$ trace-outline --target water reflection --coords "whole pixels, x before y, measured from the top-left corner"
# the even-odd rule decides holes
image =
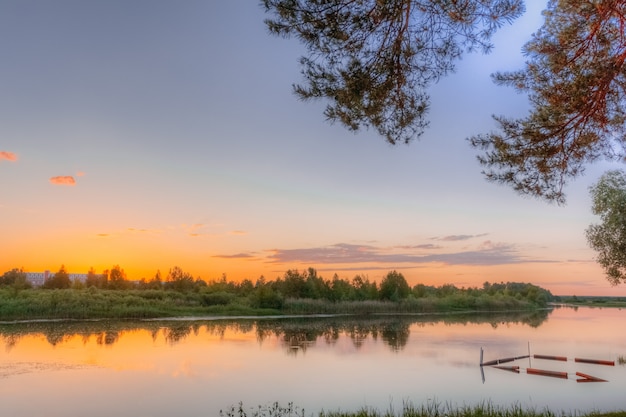
[[[623,388],[626,384],[626,366],[602,367],[571,361],[550,363],[520,361],[519,366],[567,372],[571,382],[521,373],[517,375],[489,367],[484,369],[486,382],[481,384],[480,349],[485,349],[484,360],[534,354],[615,360],[617,355],[626,355],[626,341],[622,329],[626,312],[615,309],[562,308],[549,311],[508,314],[473,315],[409,316],[250,318],[208,318],[189,320],[0,323],[0,392],[4,393],[0,414],[21,417],[44,415],[52,417],[89,415],[93,417],[149,415],[155,417],[216,415],[218,409],[241,401],[252,406],[275,401],[292,402],[314,413],[321,408],[359,410],[363,405],[384,410],[391,405],[401,407],[404,399],[419,404],[435,399],[461,405],[487,401],[502,405],[521,404],[540,409],[547,407],[557,410],[623,409]],[[609,381],[602,384],[579,384],[572,380],[576,371]]]
[[[488,314],[456,314],[432,316],[405,315],[401,316],[371,316],[365,317],[347,316],[276,318],[200,320],[118,321],[77,321],[10,323],[0,324],[0,335],[4,340],[5,347],[9,351],[26,335],[41,334],[50,345],[55,346],[75,337],[80,337],[85,345],[93,338],[98,345],[108,346],[116,344],[124,333],[141,330],[149,332],[154,342],[161,336],[169,345],[177,344],[192,334],[198,335],[201,330],[222,339],[227,332],[242,334],[254,333],[260,345],[269,337],[276,338],[287,352],[292,354],[305,353],[307,349],[318,343],[333,345],[338,341],[341,335],[347,335],[356,349],[360,349],[368,338],[375,340],[381,339],[392,351],[397,352],[404,348],[409,338],[411,326],[423,327],[443,325],[460,325],[488,323],[494,328],[506,324],[524,324],[534,328],[539,327],[548,317],[550,310],[541,311]]]

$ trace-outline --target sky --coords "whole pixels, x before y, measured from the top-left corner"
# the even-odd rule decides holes
[[[496,129],[492,114],[523,117],[529,109],[526,97],[490,81],[494,71],[520,69],[525,61],[520,49],[542,22],[542,2],[528,2],[526,15],[497,33],[492,54],[465,54],[454,73],[430,88],[429,129],[412,144],[391,146],[373,131],[350,132],[338,124],[329,124],[323,115],[325,101],[301,102],[292,92],[292,84],[302,81],[298,60],[305,52],[297,40],[269,36],[263,20],[268,17],[257,1],[91,0],[17,0],[0,2],[0,273],[19,267],[31,272],[56,271],[63,265],[71,273],[100,272],[119,264],[131,279],[151,278],[176,266],[206,280],[277,279],[290,269],[315,268],[322,277],[351,279],[358,274],[378,283],[390,270],[401,272],[410,284],[480,286],[485,282],[518,281],[540,285],[559,295],[626,295],[626,286],[611,287],[586,242],[585,229],[600,220],[592,214],[588,188],[612,165],[604,162],[589,166],[585,175],[569,184],[565,207],[518,195],[507,187],[487,182],[466,137]]]

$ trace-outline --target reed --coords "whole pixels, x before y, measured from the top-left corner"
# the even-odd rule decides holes
[[[224,316],[245,315],[249,316],[268,315],[280,315],[345,314],[358,315],[383,314],[423,314],[461,312],[536,311],[538,306],[525,300],[498,294],[473,296],[457,293],[442,297],[434,296],[417,297],[412,296],[398,301],[381,300],[333,301],[325,299],[293,298],[283,299],[279,305],[270,307],[257,302],[254,297],[221,291],[210,291],[206,289],[185,292],[159,289],[132,289],[120,290],[89,288],[17,290],[5,287],[0,289],[0,320],[57,319],[96,319],[107,318],[122,319],[217,315]]]
[[[290,403],[286,406],[282,406],[278,403],[274,403],[269,406],[258,406],[254,408],[247,409],[240,403],[225,410],[220,410],[220,417],[303,417],[307,416],[328,417],[571,417],[626,417],[626,411],[606,412],[591,412],[587,413],[573,412],[568,413],[562,412],[556,413],[547,409],[539,411],[532,408],[525,408],[518,404],[507,407],[494,405],[488,401],[474,406],[463,406],[457,407],[450,404],[442,404],[435,401],[428,401],[427,403],[417,406],[409,402],[404,403],[401,411],[396,412],[391,405],[387,411],[381,411],[371,408],[363,408],[354,412],[346,411],[322,411],[317,414],[310,413],[306,415],[305,410]]]

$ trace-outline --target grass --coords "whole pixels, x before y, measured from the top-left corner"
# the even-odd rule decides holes
[[[248,315],[265,315],[278,314],[277,310],[257,309],[235,302],[227,304],[211,305],[202,293],[155,290],[100,290],[92,287],[88,289],[36,290],[13,291],[9,289],[0,289],[0,320],[67,319],[99,319],[103,318],[120,319],[157,318],[165,317],[215,315],[225,316]]]
[[[363,408],[354,412],[338,411],[320,411],[316,417],[570,417],[626,417],[626,411],[578,413],[558,413],[548,410],[538,411],[534,409],[525,409],[519,405],[515,405],[508,407],[500,407],[487,402],[474,406],[455,407],[448,404],[442,404],[435,402],[429,402],[425,405],[416,406],[410,403],[405,403],[401,411],[395,412],[392,407],[388,410],[382,412],[371,408]],[[314,416],[314,414],[306,414],[304,410],[290,403],[283,407],[278,403],[274,403],[269,406],[258,406],[254,408],[246,409],[241,402],[238,406],[232,406],[225,410],[220,410],[220,417],[301,417]]]
[[[240,316],[338,314],[365,315],[372,314],[417,314],[512,311],[539,311],[536,306],[524,300],[511,297],[481,295],[477,297],[455,294],[445,297],[408,298],[400,301],[337,301],[287,298],[280,309],[262,308],[253,307],[254,303],[248,298],[220,292],[194,291],[183,292],[168,290],[105,290],[92,287],[84,289],[66,289],[60,290],[0,288],[0,321],[48,319],[135,319],[192,316]]]

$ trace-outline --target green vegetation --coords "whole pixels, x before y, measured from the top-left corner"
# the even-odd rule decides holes
[[[613,412],[567,413],[558,413],[548,410],[537,411],[533,409],[525,409],[518,405],[507,407],[501,407],[486,403],[471,407],[470,406],[454,407],[448,404],[444,405],[430,401],[425,405],[417,406],[405,402],[400,412],[395,412],[392,407],[384,412],[369,408],[364,408],[355,412],[333,411],[327,412],[323,411],[317,414],[318,417],[451,417],[554,417],[565,416],[588,417],[626,417],[626,412],[622,411]],[[286,406],[281,406],[278,402],[268,406],[261,406],[247,410],[241,402],[238,406],[232,406],[226,410],[220,410],[220,417],[304,417],[308,415],[313,416],[313,414],[306,414],[304,410],[290,403]]]
[[[476,1],[427,3],[410,0],[390,1],[369,1],[263,0],[262,4],[270,17],[265,21],[271,34],[283,37],[296,37],[306,49],[307,55],[300,59],[304,82],[294,87],[296,94],[303,100],[324,99],[328,102],[324,114],[332,123],[336,121],[355,131],[364,126],[373,128],[390,143],[407,143],[421,135],[428,123],[426,119],[429,103],[427,88],[441,78],[454,70],[455,63],[465,50],[481,50],[487,53],[491,48],[490,38],[503,23],[511,21],[521,15],[524,9],[521,0]]]
[[[152,280],[128,281],[121,267],[115,266],[111,271],[100,275],[90,271],[85,282],[70,282],[64,266],[39,288],[31,288],[25,280],[23,271],[14,269],[0,276],[0,320],[68,318],[75,319],[104,318],[149,318],[173,316],[234,315],[271,315],[417,313],[429,313],[463,311],[496,311],[527,310],[545,307],[554,298],[550,292],[534,285],[523,283],[485,283],[482,288],[458,288],[450,284],[436,287],[419,284],[411,288],[401,273],[390,271],[379,285],[360,275],[350,281],[334,276],[332,280],[323,279],[312,267],[302,272],[290,270],[274,281],[268,281],[261,277],[254,283],[248,279],[238,283],[222,279],[208,283],[187,273],[175,266],[162,282],[159,272]]]
[[[389,144],[408,143],[421,135],[428,124],[429,88],[443,77],[453,72],[457,61],[466,52],[480,50],[486,54],[492,49],[491,38],[499,28],[521,16],[525,9],[523,0],[476,0],[427,2],[414,0],[375,1],[263,0],[262,4],[269,15],[265,22],[270,33],[277,36],[297,38],[306,52],[300,60],[302,81],[293,88],[299,98],[306,100],[323,100],[326,105],[324,114],[330,122],[339,122],[355,132],[363,127],[374,128]],[[510,87],[528,97],[530,108],[526,117],[494,115],[498,130],[468,138],[470,144],[480,152],[479,159],[487,179],[510,186],[520,193],[562,203],[566,200],[563,189],[567,182],[583,174],[586,166],[604,158],[614,161],[623,161],[625,155],[626,105],[626,45],[623,38],[626,17],[624,1],[552,1],[546,1],[543,24],[522,48],[526,63],[521,70],[495,73],[492,77],[497,84]]]
[[[613,170],[605,173],[594,186],[589,189],[593,201],[592,210],[594,214],[600,216],[601,223],[590,225],[586,231],[587,240],[592,249],[598,252],[597,261],[605,270],[607,278],[612,285],[617,285],[622,282],[626,283],[626,172],[619,170]]]
[[[593,307],[603,307],[626,308],[626,297],[597,296],[561,296],[557,297],[557,301],[570,305],[576,306]]]

